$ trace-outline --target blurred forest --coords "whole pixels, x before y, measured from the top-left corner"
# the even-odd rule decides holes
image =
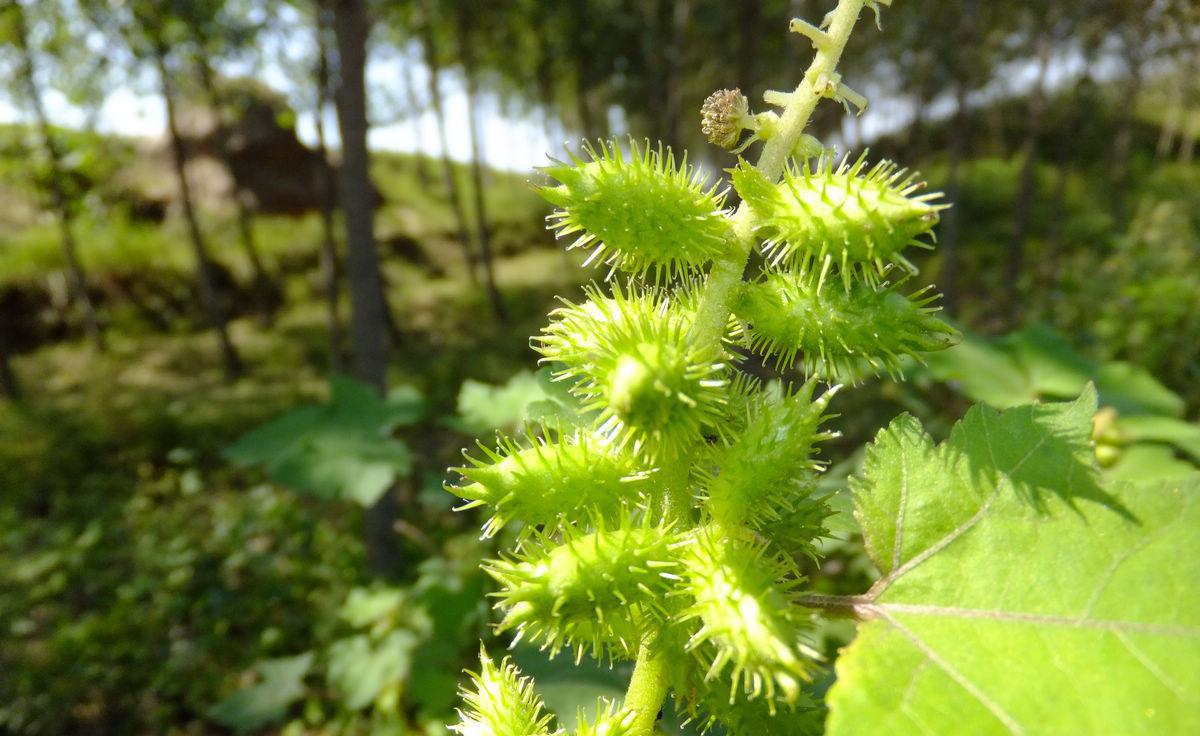
[[[458,682],[489,622],[475,517],[454,513],[442,485],[464,446],[564,403],[527,346],[559,296],[576,297],[589,273],[545,231],[538,173],[491,166],[483,130],[540,131],[560,159],[595,138],[659,140],[717,177],[737,159],[703,141],[698,108],[713,90],[738,87],[752,98],[796,85],[812,48],[787,30],[791,17],[819,19],[833,3],[814,0],[510,0],[0,0],[0,94],[10,121],[0,127],[0,682],[0,733],[446,733]],[[1198,0],[895,0],[880,31],[865,22],[843,57],[843,78],[872,102],[862,115],[823,105],[810,132],[838,152],[910,162],[954,204],[939,225],[937,253],[919,264],[967,340],[900,384],[881,380],[840,407],[843,436],[828,448],[835,486],[856,466],[855,449],[902,409],[943,430],[974,400],[1002,405],[1075,394],[1090,379],[1107,405],[1097,423],[1097,455],[1110,472],[1139,476],[1191,472],[1200,459],[1200,10]],[[626,671],[564,668],[517,649],[523,668],[553,685],[545,700],[562,713],[622,689]],[[106,105],[129,93],[156,100],[166,124],[157,137],[136,137],[100,125]],[[840,534],[812,579],[869,575],[855,536]],[[367,145],[370,130],[386,125],[407,130],[406,154]],[[854,630],[834,624],[821,635],[831,658]],[[457,120],[447,99],[465,95],[467,115]],[[432,137],[417,119],[428,114],[438,122]]]

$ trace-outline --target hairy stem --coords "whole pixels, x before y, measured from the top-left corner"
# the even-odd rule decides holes
[[[646,641],[641,647],[624,701],[624,707],[633,711],[635,715],[631,733],[648,736],[653,734],[659,713],[666,699],[669,684],[667,653],[662,651],[652,641]]]
[[[835,78],[834,73],[843,51],[866,0],[839,0],[823,42],[817,45],[816,56],[789,100],[780,118],[776,134],[764,146],[756,166],[768,179],[777,180],[822,96],[817,84]],[[754,243],[753,226],[748,206],[743,202],[733,216],[733,231],[727,255],[714,264],[703,291],[691,338],[698,345],[717,343],[721,339],[730,311],[731,296],[740,281]],[[657,636],[650,634],[642,644],[625,699],[625,707],[635,711],[635,721],[631,733],[637,736],[651,736],[669,688],[667,653],[661,650]],[[689,452],[664,469],[665,512],[669,519],[676,521],[685,518],[690,509],[687,496],[688,470],[693,459]]]
[[[795,147],[822,95],[817,88],[818,81],[832,78],[853,28],[865,4],[865,0],[840,0],[826,33],[827,41],[819,45],[814,59],[789,101],[779,121],[777,134],[765,143],[755,167],[768,179],[777,180],[783,172],[786,161]],[[753,224],[748,206],[744,201],[733,216],[733,232],[727,255],[715,263],[705,286],[693,332],[693,338],[698,344],[713,343],[720,340],[730,311],[729,302],[734,289],[740,281],[753,244]]]

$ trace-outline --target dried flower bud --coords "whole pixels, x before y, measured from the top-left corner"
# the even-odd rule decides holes
[[[738,89],[714,91],[705,101],[701,108],[702,118],[701,130],[710,142],[725,149],[731,149],[735,147],[742,131],[746,126],[746,122],[749,112],[748,100]]]

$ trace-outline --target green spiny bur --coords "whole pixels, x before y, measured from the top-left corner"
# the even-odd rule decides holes
[[[684,590],[691,605],[682,616],[685,621],[695,620],[700,624],[686,646],[709,663],[706,679],[717,677],[728,667],[731,671],[731,700],[741,691],[752,697],[780,698],[793,703],[800,695],[800,684],[809,677],[807,658],[798,645],[801,627],[790,597],[796,582],[791,565],[786,562],[766,544],[729,536],[726,529],[709,527],[698,530],[693,544],[686,548]]]
[[[826,416],[824,412],[835,392],[828,391],[816,400],[811,399],[816,383],[811,381],[795,393],[786,396],[778,387],[772,391],[760,391],[749,401],[743,426],[732,442],[714,451],[711,465],[718,470],[704,488],[705,508],[714,519],[723,524],[733,526],[744,524],[760,527],[765,522],[778,519],[811,493],[813,474],[821,467],[813,458],[814,445],[832,435],[817,429]]]
[[[733,311],[747,326],[748,343],[752,351],[774,359],[779,366],[790,366],[799,359],[808,373],[832,378],[853,380],[863,371],[896,375],[901,371],[901,356],[920,357],[921,353],[945,349],[959,342],[959,332],[934,316],[939,308],[930,305],[937,299],[927,288],[907,297],[885,284],[856,281],[848,289],[821,279],[814,271],[806,274],[770,272],[759,282],[745,285]]]
[[[731,698],[729,678],[724,677],[692,684],[690,691],[695,694],[685,705],[691,723],[702,733],[708,733],[718,727],[728,734],[785,734],[789,736],[820,736],[823,732],[824,711],[806,693],[802,693],[797,702],[790,704],[782,700]]]
[[[768,237],[762,247],[772,265],[785,265],[807,271],[816,265],[823,271],[836,264],[847,288],[856,269],[867,281],[876,281],[890,264],[897,264],[914,273],[916,269],[901,252],[908,246],[930,247],[917,238],[930,233],[946,205],[934,203],[941,193],[918,194],[924,186],[910,173],[885,160],[866,170],[865,155],[851,165],[846,158],[836,165],[831,157],[821,157],[814,166],[807,162],[789,168],[778,185],[744,162],[730,172],[735,188],[751,208],[757,230]]]
[[[461,509],[487,505],[493,514],[483,526],[483,537],[491,537],[511,519],[519,519],[531,526],[553,523],[560,519],[579,521],[589,513],[597,512],[607,518],[614,518],[623,507],[644,504],[648,477],[633,457],[586,431],[578,431],[552,441],[542,437],[531,437],[524,447],[510,438],[499,437],[496,451],[479,444],[485,458],[479,459],[466,454],[470,465],[454,469],[466,482],[450,490],[468,502]]]
[[[669,529],[643,520],[609,527],[597,521],[598,530],[587,534],[576,527],[563,527],[560,540],[545,535],[526,543],[516,556],[487,563],[487,570],[501,585],[498,607],[506,612],[501,628],[517,630],[523,636],[553,652],[570,646],[580,658],[585,652],[597,656],[630,656],[640,642],[646,616],[665,616],[662,600],[677,578],[678,564],[674,550],[679,538]]]
[[[560,732],[549,730],[554,717],[545,711],[544,704],[535,692],[532,681],[522,676],[515,666],[507,659],[497,666],[484,650],[480,651],[480,671],[471,674],[471,684],[461,692],[466,709],[459,709],[460,722],[450,728],[462,736],[478,736],[483,733],[492,736],[559,736]]]
[[[727,366],[722,349],[697,347],[689,341],[692,313],[678,304],[653,294],[625,294],[617,287],[610,298],[594,289],[589,292],[590,299],[580,304],[570,304],[554,313],[555,320],[534,343],[547,361],[557,364],[556,377],[574,382],[571,390],[583,399],[585,409],[598,412],[598,430],[622,446],[632,443],[638,452],[652,459],[672,452],[718,421],[727,398]]]
[[[634,735],[633,726],[633,715],[631,711],[619,708],[614,702],[604,699],[600,699],[595,708],[595,719],[590,719],[581,711],[577,716],[577,724],[575,736],[630,736]]]
[[[706,187],[704,178],[684,161],[677,163],[672,152],[630,141],[630,154],[626,155],[615,142],[600,141],[596,146],[585,145],[586,160],[573,155],[571,164],[557,163],[542,170],[561,184],[538,189],[545,199],[559,208],[548,218],[558,237],[575,237],[569,248],[591,248],[590,262],[601,260],[612,268],[643,275],[653,271],[656,280],[686,273],[709,262],[725,251],[731,224],[723,211],[725,195],[714,186]]]

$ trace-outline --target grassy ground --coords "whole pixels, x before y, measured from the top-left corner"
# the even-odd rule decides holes
[[[223,380],[212,333],[183,325],[164,332],[133,317],[109,325],[109,351],[99,355],[78,336],[17,355],[13,365],[26,395],[19,404],[0,403],[0,556],[12,562],[0,574],[0,619],[4,627],[0,666],[0,731],[106,733],[117,724],[155,733],[208,731],[203,715],[257,659],[294,653],[327,638],[347,589],[366,580],[361,512],[346,504],[317,502],[266,484],[260,473],[231,468],[219,454],[234,438],[291,406],[325,397],[329,346],[315,270],[319,230],[316,219],[260,218],[256,230],[269,270],[283,281],[286,302],[269,327],[252,314],[233,320],[231,333],[250,370],[233,383]],[[533,362],[526,338],[540,326],[555,294],[572,294],[581,273],[558,250],[546,248],[536,196],[518,179],[497,176],[490,191],[501,254],[496,273],[510,316],[503,324],[491,314],[481,290],[467,281],[446,204],[417,185],[410,161],[383,159],[376,175],[388,200],[378,218],[390,304],[402,331],[392,353],[392,383],[415,385],[430,404],[429,419],[405,435],[421,455],[418,481],[437,486],[468,439],[445,427],[463,379],[499,382]],[[85,220],[81,226],[85,265],[101,281],[114,272],[186,272],[192,266],[177,221],[162,226]],[[36,224],[9,238],[0,250],[0,283],[38,282],[61,266],[50,225]],[[205,217],[217,257],[241,281],[250,271],[229,222],[212,212]],[[120,312],[121,304],[104,304],[105,312]]]

